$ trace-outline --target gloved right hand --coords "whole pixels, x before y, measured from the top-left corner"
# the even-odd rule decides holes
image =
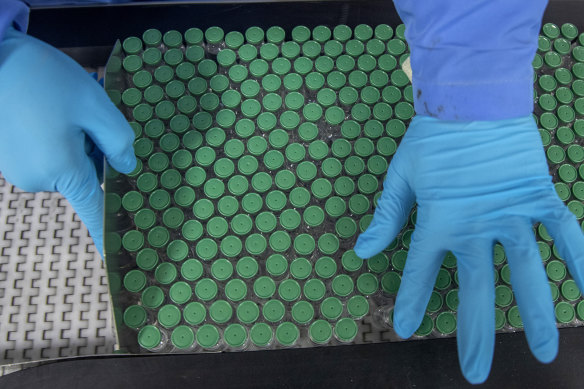
[[[105,92],[85,70],[65,54],[50,46],[10,27],[0,45],[0,170],[8,182],[26,191],[58,191],[66,197],[87,227],[99,252],[103,257],[103,194],[96,170],[101,164],[100,158],[102,151],[113,168],[121,172],[128,173],[135,169],[136,161],[133,149],[134,133],[123,116],[110,100]],[[99,150],[85,150],[88,143],[96,146]]]

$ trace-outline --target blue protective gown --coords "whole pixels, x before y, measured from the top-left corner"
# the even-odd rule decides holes
[[[529,115],[533,109],[533,72],[531,64],[537,48],[538,34],[547,0],[442,0],[395,0],[396,9],[406,26],[406,38],[411,50],[411,63],[413,71],[413,85],[416,113],[446,120],[499,120]],[[0,40],[7,26],[12,23],[21,30],[27,30],[27,6],[17,0],[1,0],[0,5]],[[50,4],[67,0],[44,0]],[[98,2],[119,2],[124,0],[102,0]],[[44,1],[34,0],[35,5]]]

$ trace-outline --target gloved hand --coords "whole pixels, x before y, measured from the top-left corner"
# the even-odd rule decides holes
[[[67,198],[89,230],[102,257],[103,227],[103,194],[96,170],[102,166],[102,151],[106,156],[109,163],[118,171],[126,173],[134,170],[136,162],[133,150],[134,133],[123,116],[115,107],[99,84],[73,60],[54,48],[11,27],[0,45],[0,170],[8,182],[26,191],[59,191]],[[85,145],[97,146],[92,150]]]
[[[574,216],[559,199],[552,183],[538,130],[532,117],[488,122],[463,122],[445,121],[418,115],[412,121],[388,169],[383,191],[370,226],[357,240],[355,251],[362,258],[370,258],[387,247],[403,227],[413,204],[417,202],[417,220],[394,309],[393,325],[396,332],[401,338],[409,338],[420,325],[440,267],[447,251],[451,250],[457,258],[459,285],[458,331],[457,338],[459,361],[464,377],[473,384],[483,382],[488,377],[494,349],[495,307],[493,260],[493,246],[498,240],[504,246],[511,272],[511,281],[530,349],[537,359],[545,363],[554,360],[558,349],[558,335],[550,290],[532,227],[535,222],[542,221],[553,238],[580,290],[584,290],[584,235]]]

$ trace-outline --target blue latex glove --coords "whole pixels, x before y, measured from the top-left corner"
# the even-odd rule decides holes
[[[10,28],[0,46],[0,170],[7,180],[16,186],[28,192],[49,191],[59,191],[67,198],[87,227],[101,255],[103,250],[103,194],[96,170],[101,168],[104,153],[112,166],[120,172],[131,172],[135,167],[136,161],[132,147],[134,134],[126,120],[113,104],[98,83],[74,61],[56,49],[34,38]]]
[[[511,281],[530,349],[537,359],[545,363],[554,360],[558,349],[558,336],[550,290],[532,227],[537,220],[543,222],[552,237],[580,289],[584,291],[584,236],[574,216],[559,199],[553,186],[538,130],[532,117],[487,122],[463,122],[445,121],[419,115],[413,119],[390,165],[384,184],[384,189],[369,227],[358,239],[354,250],[362,258],[370,258],[387,247],[403,227],[413,204],[417,202],[417,220],[394,309],[393,325],[396,332],[401,338],[409,338],[420,325],[442,262],[449,249],[457,258],[459,285],[458,331],[457,336],[459,360],[463,375],[472,383],[482,383],[488,376],[493,355],[495,335],[493,246],[497,241],[503,243],[511,271]]]

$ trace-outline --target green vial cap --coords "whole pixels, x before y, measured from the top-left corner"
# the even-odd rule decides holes
[[[123,66],[125,70],[129,73],[134,73],[141,69],[143,66],[143,62],[141,57],[137,55],[130,55],[123,59]]]
[[[237,31],[231,31],[225,35],[225,42],[227,47],[232,50],[236,50],[243,45],[244,41],[244,37],[243,34]],[[224,51],[225,50],[220,50],[219,54]]]
[[[270,189],[272,185],[272,179],[270,175],[264,172],[259,172],[255,174],[254,175],[251,181],[253,189],[261,193],[263,193]]]
[[[162,337],[159,329],[152,325],[147,325],[142,328],[138,334],[138,342],[140,346],[146,349],[153,349],[160,345]]]
[[[201,62],[205,57],[205,50],[200,46],[191,46],[186,49],[185,55],[188,61],[192,63],[197,64]]]
[[[337,266],[335,261],[330,257],[321,257],[316,261],[315,266],[315,271],[318,276],[322,278],[330,278],[335,274],[337,270]]]
[[[399,274],[395,272],[389,272],[384,274],[381,280],[381,285],[384,292],[392,295],[397,293],[399,289],[401,282],[401,278]]]
[[[292,279],[288,279],[281,282],[278,288],[278,293],[281,299],[285,301],[289,302],[297,300],[300,296],[301,292],[301,288],[298,282]]]
[[[167,250],[167,254],[170,259],[178,262],[184,260],[187,256],[189,252],[188,245],[184,241],[180,240],[174,240],[168,245]]]
[[[304,294],[307,299],[313,301],[319,301],[324,297],[326,290],[325,284],[321,280],[314,278],[310,279],[304,284],[303,291]]]
[[[255,78],[260,78],[264,76],[268,73],[269,67],[268,63],[263,59],[254,59],[249,65],[249,70],[252,76],[257,77]]]
[[[570,279],[563,282],[561,286],[561,292],[563,297],[570,301],[573,301],[579,299],[581,295],[580,291],[575,281]]]
[[[314,238],[310,235],[306,234],[299,234],[294,240],[294,248],[296,252],[301,255],[307,255],[311,254],[314,250],[316,245]]]
[[[572,185],[572,192],[575,198],[581,201],[584,201],[584,182],[580,181],[578,181]]]
[[[277,220],[273,213],[269,212],[263,212],[256,216],[255,222],[256,226],[260,231],[264,233],[268,233],[272,231],[276,228],[277,224]]]
[[[180,185],[182,180],[182,176],[178,171],[173,169],[174,170],[166,170],[166,171],[162,173],[161,177],[160,182],[163,187],[167,189],[175,189]]]
[[[281,345],[286,346],[290,346],[294,344],[298,339],[300,334],[298,329],[293,323],[289,322],[283,322],[277,327],[276,332],[276,338]]]
[[[217,245],[214,241],[209,238],[201,239],[197,244],[195,249],[198,256],[199,257],[204,260],[209,260],[216,256],[218,250]]]
[[[350,276],[343,274],[335,276],[332,282],[332,289],[335,294],[341,297],[346,297],[353,293],[354,285],[353,281]],[[366,290],[365,284],[368,282],[361,281],[361,286],[364,286]],[[358,287],[360,285],[358,279]],[[378,282],[374,277],[376,283]],[[364,294],[369,294],[368,292]],[[377,284],[375,288],[377,288]]]
[[[133,107],[140,103],[142,99],[142,92],[135,88],[127,88],[122,94],[122,101],[125,105],[129,107]]]
[[[211,271],[213,278],[219,281],[224,281],[230,278],[233,273],[233,267],[230,261],[226,259],[219,259],[215,260],[211,266]]]
[[[271,112],[262,112],[257,118],[257,122],[259,129],[265,132],[268,132],[275,128],[277,124],[277,119],[275,115]],[[271,104],[270,102],[266,103],[264,97],[264,105],[267,110],[266,104]],[[281,98],[278,96],[279,100],[281,105]],[[270,107],[274,107],[273,105]]]
[[[241,106],[242,114],[247,117],[250,118],[254,118],[260,113],[261,109],[261,105],[257,100],[253,99],[246,99],[246,100],[242,102]]]
[[[413,117],[414,113],[414,109],[412,105],[409,103],[405,102],[401,102],[396,105],[395,110],[395,116],[399,119],[403,120],[407,120]]]
[[[175,48],[174,48],[167,50],[164,54],[164,59],[165,63],[169,65],[174,67],[175,66],[182,62],[184,58],[183,52],[179,49]]]
[[[568,323],[575,319],[575,311],[571,304],[564,302],[559,302],[555,307],[555,313],[557,321],[561,323]]]
[[[371,39],[373,40],[369,40],[366,44],[366,49],[367,53],[375,57],[379,56],[380,55],[385,52],[385,45],[381,40],[377,39]]]
[[[140,70],[135,73],[132,78],[133,84],[138,88],[143,89],[151,85],[152,81],[152,76],[149,72],[144,70]],[[136,114],[136,112],[134,112],[134,117]]]
[[[228,345],[235,348],[242,347],[245,343],[247,339],[247,332],[245,328],[240,324],[236,323],[232,323],[225,329],[224,334],[224,339]]]
[[[285,229],[290,231],[295,230],[299,226],[301,222],[301,217],[297,210],[291,209],[286,209],[281,213],[280,218],[280,223]]]
[[[354,104],[357,100],[359,95],[356,89],[352,87],[343,87],[339,92],[339,101],[344,105],[348,106]]]
[[[320,55],[322,50],[321,46],[318,42],[314,41],[308,41],[303,44],[302,45],[302,51],[303,55],[309,58],[313,59]]]
[[[252,341],[256,346],[263,347],[268,346],[272,341],[273,337],[273,333],[272,329],[268,324],[264,323],[257,323],[250,329],[250,337]]]
[[[436,319],[436,327],[439,332],[446,335],[454,332],[457,326],[456,319],[455,315],[450,312],[441,312]]]
[[[349,155],[351,151],[352,147],[350,143],[347,140],[343,139],[338,139],[333,142],[331,149],[333,156],[337,157],[338,158],[343,158]]]
[[[132,114],[134,119],[139,122],[146,122],[151,119],[153,113],[153,109],[149,104],[140,103],[133,109]],[[137,148],[139,142],[145,142],[150,140],[142,138],[136,141],[135,148]],[[140,150],[136,150],[136,155],[140,157],[143,155],[138,154]]]
[[[243,300],[246,296],[247,292],[247,288],[246,283],[239,279],[232,279],[226,284],[225,289],[225,293],[227,298],[232,301],[237,302]]]
[[[156,251],[150,248],[145,248],[139,251],[136,258],[136,264],[143,270],[148,271],[154,269],[157,264],[159,260],[158,255]]]
[[[385,24],[381,24],[377,26],[376,27],[374,33],[375,37],[383,41],[387,41],[393,37],[393,30],[389,25]]]
[[[335,335],[340,341],[345,342],[349,342],[353,341],[356,336],[358,332],[358,325],[353,319],[349,318],[341,318],[336,324],[334,328]]]
[[[511,290],[508,286],[504,285],[500,285],[496,287],[495,292],[495,301],[497,306],[502,307],[506,307],[510,305],[513,301],[513,294]]]
[[[388,53],[395,56],[403,54],[406,50],[406,44],[400,39],[396,38],[388,41],[387,46],[387,50],[390,52]]]
[[[343,46],[339,41],[333,40],[329,40],[331,41],[327,41],[324,45],[324,53],[328,56],[334,58],[336,58],[343,53]]]
[[[266,32],[266,38],[269,43],[275,44],[279,44],[283,42],[285,38],[285,33],[284,29],[278,26],[271,26]]]
[[[312,60],[306,57],[300,57],[296,59],[295,60],[293,65],[294,67],[294,71],[301,75],[305,75],[311,72],[313,68],[313,64],[314,65]]]
[[[266,239],[262,235],[258,234],[253,234],[248,236],[245,243],[245,247],[248,252],[253,255],[258,255],[262,253],[266,250],[267,244]]]
[[[177,304],[184,304],[189,301],[192,295],[192,290],[189,284],[183,281],[180,281],[173,284],[170,289],[169,294],[172,301]]]
[[[566,277],[566,269],[565,265],[561,262],[557,260],[552,260],[554,261],[549,262],[546,267],[546,272],[550,280],[558,282],[562,280]]]
[[[326,56],[319,56],[315,61],[315,66],[316,70],[320,72],[325,74],[331,72],[333,69],[335,64],[333,60],[330,57]]]
[[[355,319],[359,319],[363,317],[369,313],[369,301],[363,296],[357,295],[350,298],[347,303],[347,310],[350,315]]]
[[[215,347],[219,343],[220,337],[219,330],[213,325],[209,324],[205,324],[200,327],[196,333],[196,338],[197,342],[201,347],[210,349]]]
[[[580,320],[584,320],[584,302],[582,301],[578,303],[577,306],[576,310],[577,310],[578,317]]]
[[[296,181],[296,177],[292,171],[288,170],[281,170],[276,173],[275,180],[276,185],[279,189],[284,190],[289,190],[295,185]]]
[[[217,44],[221,42],[224,38],[224,32],[222,28],[215,26],[206,29],[204,35],[207,42],[211,44]]]
[[[236,54],[233,50],[229,49],[225,49],[220,51],[217,55],[217,61],[219,65],[225,68],[228,68],[234,64],[235,64],[237,58]]]
[[[348,271],[353,272],[358,270],[362,267],[363,261],[362,259],[358,257],[354,251],[355,250],[347,250],[342,256],[341,260],[343,268]]]
[[[362,158],[361,158],[357,156],[349,156],[345,161],[345,165],[344,163],[345,170],[349,175],[354,176],[360,175],[364,170],[365,168],[365,164]]]
[[[575,181],[577,178],[578,174],[576,169],[574,166],[567,164],[562,164],[558,170],[558,173],[561,180],[567,183],[571,183]]]
[[[377,62],[375,58],[371,55],[367,54],[364,54],[358,57],[357,64],[358,68],[363,71],[368,73],[372,71],[376,68],[377,64]],[[393,72],[392,75],[393,77]]]
[[[274,92],[278,91],[281,86],[282,82],[281,78],[278,75],[274,74],[268,74],[262,78],[262,88],[267,92]]]
[[[333,332],[332,328],[330,324],[324,320],[317,320],[311,324],[309,330],[309,334],[310,338],[314,343],[321,344],[325,344],[329,342],[332,336],[332,332]]]
[[[251,44],[253,45],[257,45],[263,42],[264,38],[264,31],[260,27],[254,26],[253,27],[249,27],[245,32],[246,41]]]
[[[208,301],[214,299],[217,294],[218,288],[216,282],[209,278],[203,278],[198,281],[195,285],[195,293],[198,298],[203,301]]]
[[[146,277],[141,270],[130,270],[124,277],[124,285],[125,289],[132,293],[136,293],[141,291],[145,287],[146,283]]]
[[[149,231],[148,236],[148,241],[150,245],[156,248],[163,247],[168,242],[170,235],[167,229],[161,226],[156,226]]]
[[[280,254],[271,254],[266,261],[266,269],[269,274],[274,277],[278,277],[284,274],[288,269],[288,262],[284,256]]]
[[[335,253],[339,248],[339,241],[335,234],[329,233],[325,233],[319,237],[318,241],[318,245],[319,249],[322,253],[331,255]]]
[[[272,170],[276,170],[280,168],[284,163],[284,156],[280,151],[276,150],[269,150],[264,156],[264,163],[267,169]]]
[[[305,122],[300,125],[298,129],[298,134],[301,140],[308,142],[313,141],[318,135],[318,127],[313,123]]]
[[[197,28],[189,28],[184,34],[185,42],[190,45],[199,45],[203,42],[204,36],[204,35],[201,29]]]
[[[335,103],[336,99],[336,93],[331,89],[327,88],[323,88],[318,92],[317,97],[317,102],[321,105],[325,107],[328,107]]]
[[[364,122],[368,120],[371,115],[371,110],[366,104],[360,103],[356,103],[351,110],[351,114],[352,118],[358,122]]]
[[[307,88],[312,91],[316,91],[320,89],[324,86],[325,80],[324,76],[320,73],[316,72],[312,72],[308,74],[307,74],[305,78],[305,83]]]
[[[185,280],[190,281],[196,281],[202,276],[203,272],[203,267],[200,261],[193,259],[189,259],[182,263],[181,270],[181,275]]]
[[[149,199],[149,203],[152,208],[156,210],[162,210],[166,208],[170,205],[170,201],[171,199],[169,194],[166,190],[158,189],[151,193]]]
[[[142,39],[147,46],[159,46],[162,40],[162,35],[160,31],[156,29],[148,29],[143,33],[142,38]]]
[[[255,302],[247,300],[239,304],[236,310],[236,313],[238,320],[245,324],[250,324],[256,321],[259,317],[259,307]]]
[[[562,147],[555,145],[551,145],[546,152],[548,159],[552,162],[557,164],[563,162],[565,159],[565,152]]]
[[[305,158],[306,152],[306,151],[303,145],[299,143],[292,143],[287,146],[285,152],[286,157],[289,161],[293,163],[297,163],[301,161]]]
[[[139,192],[135,191],[131,191],[126,193],[123,197],[121,202],[124,209],[130,212],[134,212],[138,210],[142,207],[144,201],[142,196]]]
[[[155,277],[158,282],[165,285],[171,284],[175,280],[177,276],[177,269],[172,263],[166,262],[158,265],[155,271]]]
[[[253,289],[256,296],[263,299],[267,299],[273,296],[276,290],[276,286],[274,281],[269,277],[264,276],[257,278],[253,285]]]
[[[241,157],[245,149],[244,143],[241,140],[237,139],[230,139],[225,143],[224,150],[225,153],[228,157],[233,159]]]
[[[236,83],[240,83],[246,79],[248,74],[248,72],[247,68],[242,65],[234,65],[229,68],[228,74],[231,81],[232,81]],[[242,85],[241,90],[242,94],[246,95],[245,90]]]
[[[170,30],[163,35],[163,41],[165,45],[172,48],[173,47],[177,47],[181,45],[182,43],[182,34],[179,32],[175,30]]]
[[[507,319],[509,323],[512,327],[518,328],[522,328],[523,324],[522,320],[520,316],[519,310],[517,306],[512,306],[507,312]]]
[[[156,286],[151,286],[147,288],[142,292],[141,301],[143,306],[150,309],[155,309],[159,307],[163,303],[164,299],[164,292],[160,287]]]
[[[237,91],[235,89],[231,89],[229,90],[224,92],[221,96],[221,103],[228,108],[237,108],[241,102],[241,94]]]
[[[348,177],[344,176],[340,177],[335,181],[334,186],[335,193],[340,196],[347,196],[351,195],[354,191],[355,185],[352,179]]]
[[[257,261],[251,257],[243,257],[237,262],[236,269],[237,272],[240,277],[248,279],[253,277],[257,274],[259,267]]]
[[[315,160],[321,160],[325,158],[328,154],[329,149],[327,144],[324,141],[320,140],[316,140],[312,142],[311,142],[308,148],[308,152],[311,158]]]
[[[326,177],[332,178],[336,177],[341,174],[342,168],[342,164],[338,159],[334,158],[328,158],[323,161],[322,165],[322,169],[323,173]]]
[[[345,115],[344,111],[340,108],[335,106],[327,108],[327,109],[325,113],[325,118],[328,124],[334,125],[338,125],[342,123],[345,119]]]
[[[287,251],[291,243],[291,239],[288,233],[284,231],[276,231],[270,236],[269,243],[273,251],[278,252],[283,252]]]
[[[320,225],[324,222],[325,216],[324,212],[321,207],[313,205],[307,208],[304,212],[303,217],[304,221],[307,225],[311,227],[315,227]]]
[[[122,243],[125,249],[131,252],[137,251],[143,247],[144,241],[144,237],[141,231],[132,230],[125,233],[122,239]]]
[[[312,306],[309,302],[305,301],[299,301],[293,305],[291,313],[292,313],[292,317],[294,321],[301,325],[310,323],[314,317],[314,310]]]
[[[238,169],[242,174],[247,175],[251,175],[255,173],[257,171],[259,164],[256,158],[250,155],[248,155],[241,157],[238,161]]]
[[[198,187],[202,185],[205,181],[206,179],[206,175],[205,170],[200,167],[196,166],[187,170],[185,174],[185,179],[187,183],[193,186]]]
[[[179,349],[188,349],[194,344],[195,338],[193,330],[190,327],[183,325],[176,327],[173,331],[171,335],[171,340],[173,345]]]
[[[374,272],[375,273],[381,273],[387,270],[389,266],[389,259],[386,254],[382,253],[380,253],[367,260],[367,265],[370,271]]]
[[[561,30],[562,35],[569,40],[574,40],[578,35],[578,31],[577,27],[573,24],[570,23],[566,23],[562,25],[560,30]]]
[[[295,207],[300,208],[304,207],[309,203],[310,199],[310,193],[306,188],[300,187],[295,187],[290,193],[290,203]]]
[[[130,328],[137,329],[141,327],[146,323],[147,317],[146,310],[142,306],[136,305],[130,305],[124,312],[123,316],[123,320],[125,325]]]
[[[584,205],[582,205],[582,202],[574,200],[568,203],[568,209],[575,215],[577,219],[582,219],[584,216]]]
[[[341,316],[343,309],[343,304],[338,298],[334,297],[328,297],[321,303],[320,308],[321,314],[327,319],[331,321],[335,321]]]
[[[292,65],[290,61],[286,58],[280,57],[281,58],[276,58],[272,63],[272,71],[276,74],[281,76],[286,74],[286,73],[290,72]]]
[[[560,66],[562,61],[562,60],[561,56],[557,53],[553,51],[548,51],[544,56],[544,61],[548,66],[552,68],[556,68]]]
[[[290,265],[290,272],[293,277],[297,279],[303,280],[307,278],[311,274],[312,270],[312,265],[307,259],[303,258],[296,258]]]
[[[289,73],[284,77],[283,82],[284,86],[287,91],[293,92],[298,91],[301,87],[303,83],[303,78],[299,74],[295,73]],[[285,101],[288,108],[296,110],[303,105],[304,99],[302,95],[302,104],[298,105],[298,98],[296,95],[288,104],[288,96],[292,93],[288,93],[286,96]],[[288,105],[294,105],[297,108],[292,108]]]
[[[297,57],[300,53],[301,49],[299,44],[295,42],[289,41],[291,42],[284,42],[281,47],[281,50],[282,56],[288,59],[293,59]]]

